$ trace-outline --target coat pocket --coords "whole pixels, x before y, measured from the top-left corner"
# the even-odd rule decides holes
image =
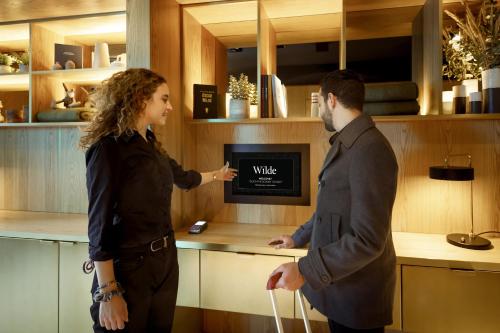
[[[340,238],[341,215],[332,213],[331,216],[331,231],[330,229],[331,241],[332,243],[338,241]]]

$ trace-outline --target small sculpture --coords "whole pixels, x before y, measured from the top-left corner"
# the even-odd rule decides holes
[[[5,119],[2,112],[3,105],[1,99],[0,101],[0,123],[4,122],[5,120]]]
[[[65,90],[65,97],[58,101],[54,101],[53,99],[51,107],[55,108],[57,104],[63,103],[65,108],[77,107],[81,105],[81,102],[76,102],[75,97],[75,93],[74,89],[68,89],[64,82],[62,83]]]

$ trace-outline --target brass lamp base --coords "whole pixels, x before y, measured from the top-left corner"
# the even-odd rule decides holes
[[[468,249],[481,250],[489,249],[491,245],[490,241],[484,238],[475,235],[472,239],[468,234],[455,233],[447,235],[447,240],[450,244]]]

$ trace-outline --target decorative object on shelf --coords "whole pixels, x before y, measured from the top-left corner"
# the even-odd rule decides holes
[[[365,95],[363,109],[363,113],[373,116],[390,115],[414,115],[418,114],[420,107],[417,101],[418,95],[418,87],[416,83],[409,81],[402,81],[400,82],[390,82],[368,83],[365,84]]]
[[[91,121],[96,113],[94,109],[86,107],[74,107],[76,108],[64,109],[53,109],[37,113],[37,120],[40,122],[76,122]]]
[[[480,237],[474,233],[473,204],[473,191],[474,169],[471,164],[471,154],[450,154],[445,157],[444,164],[443,166],[431,166],[429,169],[429,175],[430,179],[456,181],[470,181],[470,200],[471,222],[471,230],[469,234],[457,233],[447,234],[447,240],[450,244],[461,247],[471,249],[481,250],[490,248],[491,244],[489,240]],[[450,159],[456,157],[468,157],[468,164],[466,167],[462,166],[452,166],[448,163]]]
[[[65,68],[66,70],[71,69],[75,69],[76,67],[76,66],[75,62],[71,60],[67,60],[65,64]]]
[[[107,43],[102,42],[98,42],[95,44],[92,63],[92,68],[98,68],[109,67],[110,65],[109,52],[109,48]]]
[[[69,108],[76,107],[81,105],[81,102],[77,102],[75,99],[75,92],[73,88],[69,89],[67,87],[65,83],[62,83],[63,86],[65,91],[65,97],[62,99],[58,101],[53,100],[51,104],[51,108],[55,109],[57,104],[63,103],[63,104],[65,108]]]
[[[3,104],[1,100],[0,101],[0,123],[3,123],[5,120],[5,118],[3,114]]]
[[[469,96],[469,105],[470,113],[474,114],[478,114],[482,113],[482,93],[480,92],[471,92]]]
[[[57,61],[52,65],[51,69],[54,70],[61,70],[63,69],[62,65],[58,62]]]
[[[452,87],[453,91],[453,105],[452,109],[454,114],[465,114],[466,112],[466,107],[467,103],[466,98],[467,94],[466,93],[467,91],[466,86],[462,85],[456,85]]]
[[[483,106],[483,113],[500,113],[500,67],[488,69],[482,72],[482,84]]]
[[[28,72],[29,70],[29,54],[28,52],[24,52],[20,54],[14,53],[13,55],[14,61],[18,64],[19,72],[24,73]]]
[[[110,66],[115,67],[126,67],[126,53],[121,53],[123,54],[119,54],[116,58],[116,60],[111,63]]]
[[[500,10],[496,0],[483,0],[479,11],[476,18],[468,4],[467,0],[462,0],[466,14],[463,20],[445,9],[445,13],[455,21],[459,30],[459,39],[460,47],[468,58],[470,63],[475,63],[481,71],[483,98],[483,113],[500,113],[500,41],[499,16]]]
[[[318,99],[320,98],[319,96],[319,92],[312,92],[311,95],[311,107],[310,116],[313,117],[319,117],[319,103]]]
[[[217,118],[218,113],[218,109],[217,86],[212,85],[193,84],[193,95],[194,99],[193,108],[193,119],[206,119]]]
[[[287,101],[287,97],[286,88],[284,84],[282,84],[280,79],[276,75],[272,75],[273,110],[273,116],[279,118],[287,118],[288,114]]]
[[[271,80],[272,75],[261,75],[261,89],[260,118],[272,118],[273,114],[272,107],[273,109],[272,90],[272,78]]]
[[[26,118],[27,112],[25,112],[25,110],[24,105],[22,108],[18,109],[9,109],[5,110],[5,119],[7,123],[18,123],[27,122],[28,119]]]
[[[237,79],[231,75],[229,77],[229,91],[231,98],[229,104],[229,117],[235,119],[240,119],[249,118],[249,105],[250,83],[247,76],[241,72],[239,79]]]
[[[61,44],[55,43],[55,62],[60,64],[62,67],[62,64],[66,64],[68,60],[74,61],[75,67],[73,68],[82,68],[83,60],[82,56],[83,50],[81,46]]]
[[[451,80],[463,81],[469,79],[476,79],[481,77],[481,71],[477,63],[471,53],[463,47],[461,42],[462,40],[461,35],[458,30],[454,29],[451,27],[446,27],[443,31],[443,54],[446,61],[442,68],[443,76],[444,76]]]
[[[249,95],[249,101],[250,105],[249,116],[252,120],[259,117],[258,110],[258,97],[256,85],[252,83],[249,83],[249,90],[250,88]]]
[[[443,114],[447,115],[452,114],[453,114],[453,91],[443,91],[442,94],[442,104]]]
[[[6,54],[0,53],[0,74],[5,73],[11,73],[12,71],[12,69],[11,65],[13,61],[12,57],[10,55]]]

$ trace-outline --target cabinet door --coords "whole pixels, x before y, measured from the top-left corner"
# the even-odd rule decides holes
[[[403,266],[403,324],[404,332],[415,333],[465,333],[476,332],[487,333],[499,332],[500,328],[500,272],[486,272],[455,270],[444,268],[436,268],[412,266]]]
[[[293,262],[294,258],[282,256],[241,254],[229,252],[201,251],[201,307],[207,309],[273,316],[272,304],[269,293],[266,289],[266,284],[270,273],[281,264],[288,262]],[[275,291],[281,316],[285,318],[294,318],[294,293],[280,289]]]
[[[88,243],[80,243],[60,242],[60,265],[59,276],[60,280],[59,289],[59,322],[60,328],[59,333],[87,333],[92,331],[92,322],[89,309],[92,302],[91,297],[91,286],[94,273],[90,274],[85,274],[82,269],[82,262],[88,258]]]
[[[54,242],[49,242],[34,240],[0,238],[0,328],[0,332],[17,333],[34,332],[49,333],[58,332],[58,244]]]
[[[200,306],[199,298],[200,282],[199,269],[200,271],[200,257],[199,250],[189,249],[178,249],[179,275],[179,284],[177,300],[177,306],[196,307]]]

